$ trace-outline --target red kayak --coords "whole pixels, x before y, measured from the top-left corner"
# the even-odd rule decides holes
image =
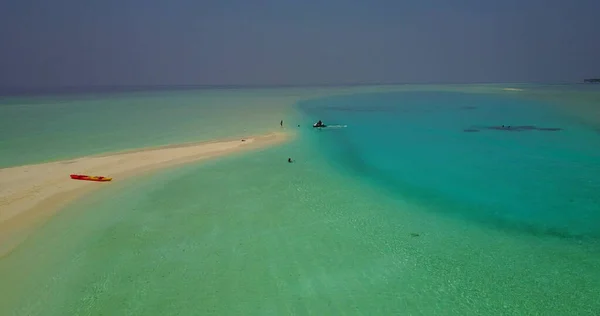
[[[79,180],[94,181],[103,182],[110,181],[113,179],[109,177],[97,176],[93,176],[83,175],[71,174],[70,177],[72,179]]]

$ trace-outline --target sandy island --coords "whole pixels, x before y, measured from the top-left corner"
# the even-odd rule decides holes
[[[272,133],[265,135],[251,137],[208,142],[174,145],[101,155],[97,155],[62,161],[0,169],[0,257],[7,255],[26,238],[33,228],[42,223],[63,207],[84,194],[111,184],[111,182],[97,182],[74,180],[70,179],[69,174],[81,174],[113,177],[113,181],[119,181],[131,176],[163,168],[254,149],[258,149],[283,142],[288,136],[283,133]]]

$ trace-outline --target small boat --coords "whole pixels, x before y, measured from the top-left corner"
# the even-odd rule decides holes
[[[326,127],[326,126],[320,119],[318,122],[313,124],[313,127],[317,128]]]
[[[91,176],[85,175],[71,174],[70,177],[71,179],[80,180],[94,181],[101,182],[105,182],[110,181],[113,179],[109,177],[99,176]]]

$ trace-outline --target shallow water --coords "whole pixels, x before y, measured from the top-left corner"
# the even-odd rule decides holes
[[[160,172],[124,182],[118,181],[58,214],[15,252],[0,261],[0,305],[1,315],[186,315],[190,314],[247,315],[317,314],[322,315],[596,315],[600,309],[600,247],[595,238],[597,224],[580,218],[598,215],[592,210],[593,192],[556,184],[557,191],[535,182],[535,177],[562,182],[591,179],[596,148],[587,145],[595,140],[587,127],[578,125],[542,103],[531,104],[513,99],[498,99],[493,96],[422,92],[409,94],[357,95],[311,100],[298,105],[303,112],[285,118],[289,126],[301,125],[298,139],[280,147]],[[513,125],[533,125],[565,128],[557,132],[486,130],[474,133],[462,132],[471,125],[500,125],[508,121]],[[304,124],[317,117],[328,123],[349,124],[345,129],[315,131]],[[578,200],[566,215],[557,208],[567,195]],[[526,106],[527,112],[509,112]],[[382,125],[361,124],[375,120]],[[295,158],[295,163],[287,164],[287,157]]]
[[[203,141],[234,136],[238,137],[264,133],[275,130],[279,127],[279,123],[287,114],[296,97],[284,91],[269,93],[250,91],[226,90],[219,93],[210,90],[174,92],[167,91],[123,94],[85,95],[0,99],[0,167],[28,164],[108,152],[185,142]]]
[[[167,91],[163,90],[130,92],[60,94],[47,96],[0,96],[0,168],[12,166],[75,158],[80,156],[179,143],[204,141],[227,137],[241,137],[280,130],[280,120],[290,117],[295,111],[293,107],[296,101],[326,95],[354,93],[358,91],[378,91],[395,90],[397,87],[340,87],[336,88],[245,89],[199,90]]]

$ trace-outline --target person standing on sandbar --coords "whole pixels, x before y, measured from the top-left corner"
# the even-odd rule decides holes
[[[283,120],[280,121],[280,126],[283,127]]]

